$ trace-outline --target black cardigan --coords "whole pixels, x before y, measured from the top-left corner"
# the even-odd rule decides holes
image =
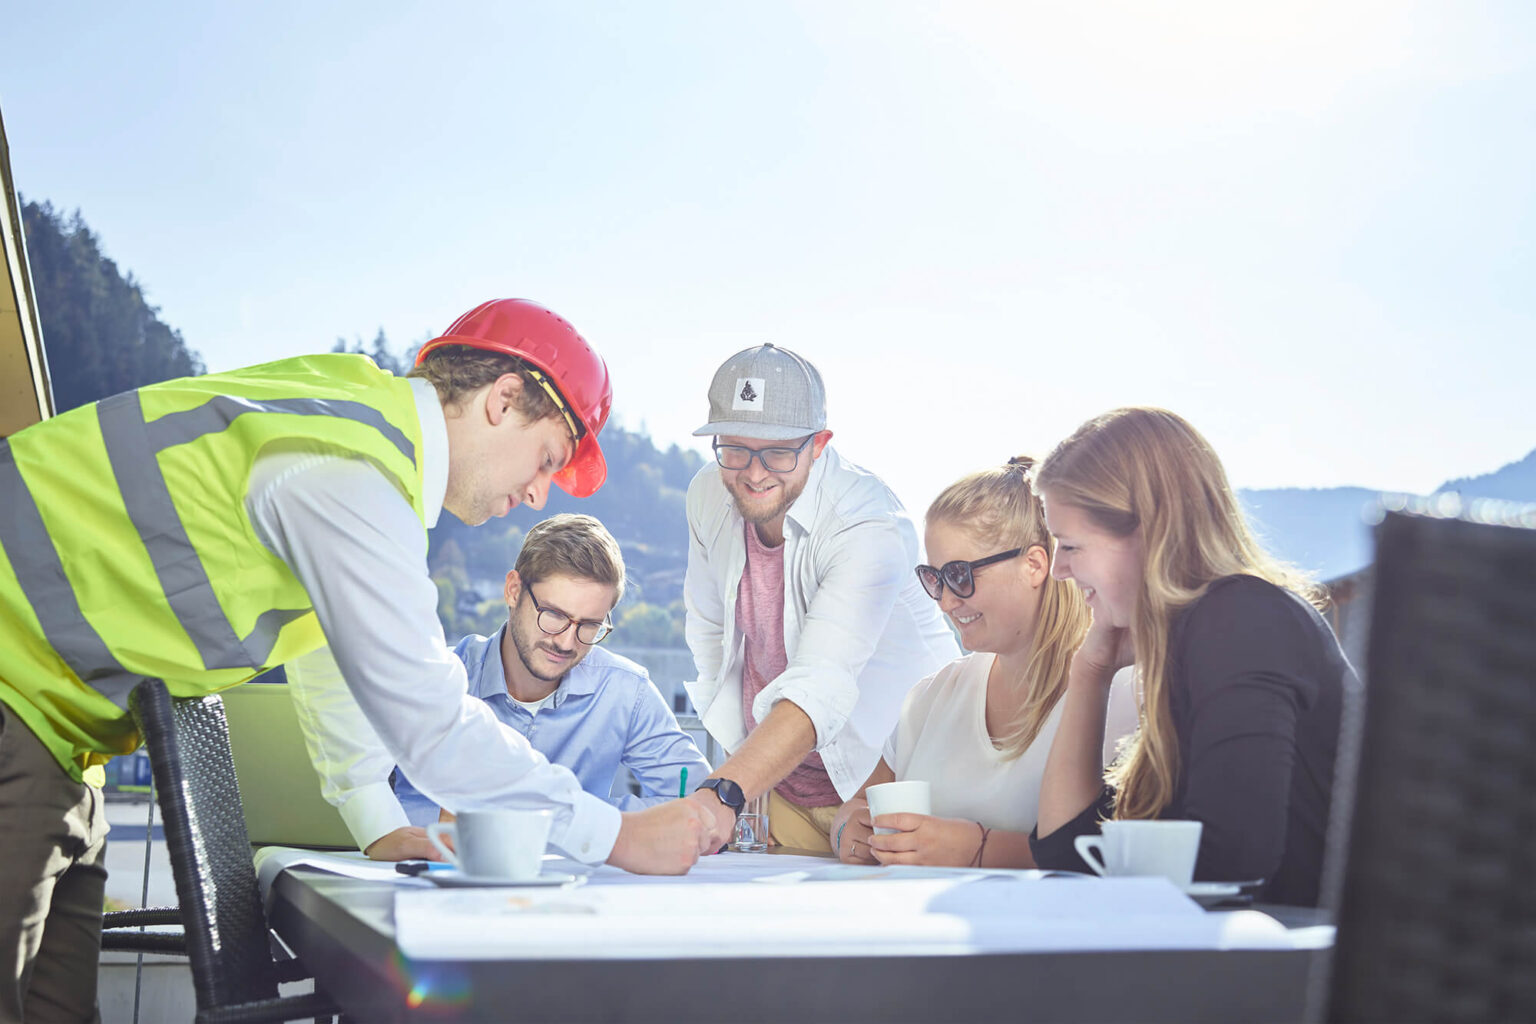
[[[1255,577],[1237,576],[1219,580],[1176,618],[1170,637],[1169,699],[1180,759],[1174,798],[1159,817],[1204,822],[1195,878],[1201,881],[1267,880],[1256,898],[1265,902],[1311,906],[1317,903],[1344,691],[1358,684],[1329,626],[1313,607],[1298,596]],[[1075,835],[1096,833],[1113,806],[1108,791],[1070,822],[1045,837],[1030,835],[1032,854],[1041,868],[1088,870],[1072,845]]]

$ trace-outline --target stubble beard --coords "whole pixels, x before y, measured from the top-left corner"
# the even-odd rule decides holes
[[[583,659],[579,650],[573,661],[564,668],[551,675],[536,669],[532,660],[534,653],[538,648],[538,644],[533,638],[524,635],[523,631],[514,623],[509,626],[509,631],[519,658],[525,668],[533,677],[542,681],[558,683],[563,677]]]
[[[744,520],[756,526],[776,522],[784,516],[789,508],[804,490],[804,482],[793,488],[781,482],[779,489],[779,498],[766,508],[761,503],[749,505],[743,496],[751,493],[740,480],[726,485],[738,512]]]
[[[494,506],[489,486],[481,487],[481,481],[477,478],[467,486],[461,483],[455,488],[450,481],[450,488],[445,496],[443,508],[467,526],[476,527],[488,522],[492,515]]]

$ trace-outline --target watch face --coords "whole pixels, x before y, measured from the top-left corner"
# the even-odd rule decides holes
[[[714,790],[721,801],[738,814],[745,803],[744,794],[738,784],[728,779],[712,779],[703,784]]]

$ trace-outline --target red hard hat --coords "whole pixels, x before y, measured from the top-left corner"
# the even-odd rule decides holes
[[[425,343],[416,355],[417,366],[437,347],[457,344],[506,353],[521,358],[548,380],[540,380],[578,440],[574,454],[566,466],[553,477],[554,482],[573,497],[587,497],[600,488],[606,478],[606,464],[596,438],[606,422],[612,405],[612,387],[606,363],[564,318],[531,301],[519,299],[489,300],[458,318],[442,335]]]

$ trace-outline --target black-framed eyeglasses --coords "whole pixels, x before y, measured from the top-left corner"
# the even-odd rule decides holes
[[[956,560],[948,562],[938,568],[927,565],[915,566],[915,572],[926,593],[934,600],[940,601],[945,584],[959,598],[970,598],[975,592],[974,571],[980,568],[1016,557],[1022,553],[1023,548],[1016,548],[972,561]]]
[[[795,447],[774,446],[756,449],[735,445],[721,445],[718,439],[711,443],[717,463],[723,468],[734,471],[747,470],[754,459],[760,461],[766,471],[773,473],[786,473],[794,471],[797,467],[800,454],[814,439],[815,433],[808,436]]]
[[[591,646],[599,644],[612,632],[613,626],[609,619],[597,620],[576,620],[561,611],[540,605],[530,585],[524,587],[537,612],[537,624],[541,631],[552,636],[557,636],[566,632],[574,622],[576,629],[576,639],[584,645]]]

